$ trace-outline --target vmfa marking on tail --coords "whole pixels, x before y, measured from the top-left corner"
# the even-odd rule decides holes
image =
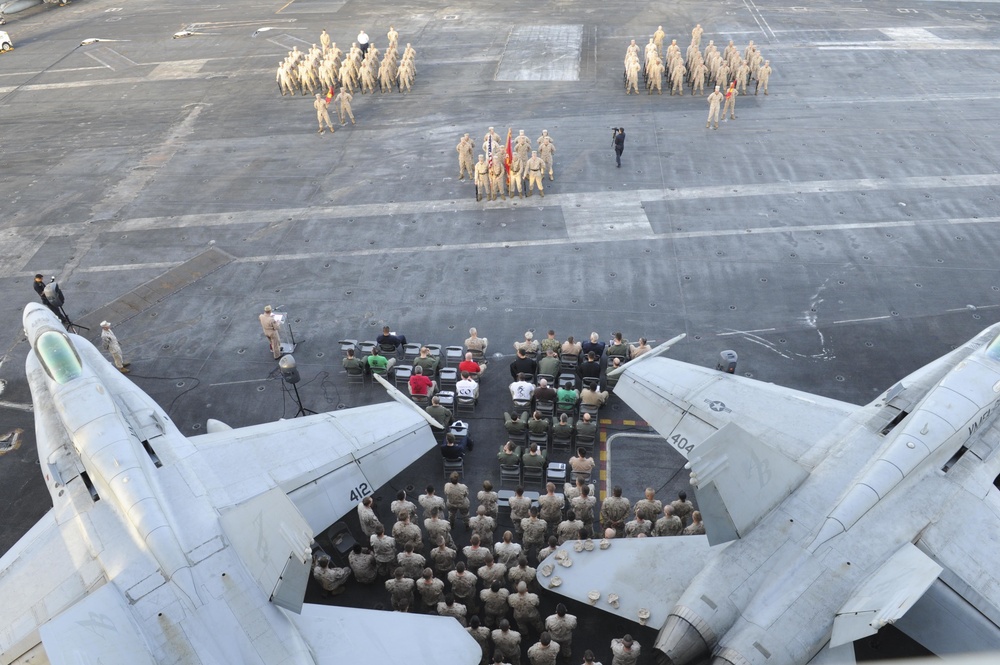
[[[303,604],[311,564],[312,537],[356,505],[356,493],[379,487],[436,444],[420,409],[394,402],[235,429],[214,421],[205,436],[185,438],[164,410],[115,369],[85,338],[65,333],[58,319],[41,304],[28,304],[22,317],[31,348],[25,366],[33,399],[39,458],[54,507],[0,561],[0,664],[48,661],[55,665],[83,663],[244,663],[253,664],[386,662],[474,664],[482,650],[453,619]],[[404,639],[383,640],[387,633]]]
[[[1000,429],[996,416],[1000,400],[1000,323],[900,381],[868,405],[858,406],[659,357],[675,340],[620,368],[616,393],[687,458],[707,536],[614,540],[607,549],[574,554],[574,567],[559,571],[564,583],[555,591],[610,612],[660,628],[655,647],[672,665],[687,665],[711,658],[714,665],[854,663],[852,643],[891,623],[937,654],[1000,649],[1000,492],[995,485],[1000,471]],[[615,594],[617,607],[593,599]]]

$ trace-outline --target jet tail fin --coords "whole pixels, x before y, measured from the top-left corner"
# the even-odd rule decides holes
[[[691,470],[691,481],[696,489],[699,508],[703,516],[710,544],[715,545],[743,537],[753,529],[759,521],[794,490],[808,475],[808,470],[734,423],[729,423],[710,436],[690,453],[688,466]]]
[[[907,543],[886,561],[862,583],[835,616],[830,645],[836,647],[874,634],[883,626],[893,623],[905,614],[923,595],[944,569],[911,543]]]

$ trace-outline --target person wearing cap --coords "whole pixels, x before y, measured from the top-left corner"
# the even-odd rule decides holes
[[[710,107],[708,117],[706,123],[706,128],[709,128],[714,118],[714,129],[718,130],[718,124],[720,109],[720,104],[724,98],[723,94],[720,90],[720,86],[716,84],[714,92],[709,95],[707,99]]]
[[[613,655],[612,665],[633,665],[638,662],[640,651],[640,644],[634,640],[628,633],[620,639],[613,639],[611,643],[611,647]]]
[[[68,320],[56,305],[49,301],[45,294],[46,285],[42,274],[36,274],[34,277],[33,287],[43,304],[53,312],[64,324],[68,323]]]
[[[130,363],[123,362],[122,350],[115,334],[111,329],[111,325],[107,320],[100,322],[101,330],[101,338],[103,347],[111,356],[115,365],[122,373],[127,374]]]
[[[539,348],[539,342],[533,339],[533,333],[527,330],[524,334],[524,340],[515,342],[514,345],[515,350],[522,350],[527,354],[536,354]]]
[[[328,111],[328,102],[321,94],[317,93],[315,95],[314,108],[317,114],[318,127],[318,134],[324,134],[324,121],[331,134],[335,132]]]
[[[534,188],[537,187],[541,196],[544,197],[544,189],[542,181],[542,174],[545,163],[538,155],[538,151],[532,151],[531,156],[525,164],[525,171],[528,179],[527,190],[527,196],[530,197]]]
[[[260,326],[264,331],[264,336],[271,345],[271,353],[276,361],[281,355],[281,339],[278,338],[278,323],[271,314],[271,305],[264,305],[264,313],[257,317],[260,321]]]
[[[554,180],[553,173],[553,161],[555,150],[555,145],[549,136],[545,135],[537,146],[537,151],[543,162],[548,172],[550,182]]]
[[[464,180],[466,175],[473,176],[473,164],[474,144],[467,132],[460,140],[456,148],[458,155],[460,175],[458,180]]]
[[[483,150],[488,151],[492,141],[493,150],[495,151],[499,150],[502,142],[500,135],[496,132],[494,127],[489,127],[487,132],[484,136]]]
[[[723,120],[726,121],[729,119],[736,119],[735,112],[735,101],[739,93],[737,90],[737,81],[733,80],[725,94],[725,101],[722,113]],[[727,118],[727,113],[729,114],[729,118]]]
[[[772,70],[769,64],[769,60],[765,60],[763,65],[757,69],[756,75],[757,81],[754,94],[757,95],[761,86],[763,86],[763,91],[765,95],[768,95],[768,83]]]

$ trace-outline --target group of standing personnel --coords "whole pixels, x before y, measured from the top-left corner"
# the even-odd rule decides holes
[[[407,43],[401,58],[399,54],[398,33],[391,25],[387,34],[388,45],[383,56],[362,30],[345,55],[324,29],[320,36],[320,45],[315,44],[306,52],[299,51],[296,45],[279,64],[275,80],[282,95],[314,94],[319,134],[323,134],[326,128],[335,132],[327,108],[334,102],[341,125],[345,125],[348,118],[354,124],[355,120],[351,104],[354,92],[359,89],[362,94],[375,92],[376,83],[382,93],[396,89],[401,92],[410,92],[415,76],[415,50]]]
[[[705,81],[726,90],[733,81],[742,94],[747,94],[748,81],[755,81],[755,95],[763,87],[764,95],[768,94],[768,82],[771,71],[769,61],[765,60],[752,39],[742,54],[731,39],[721,54],[711,39],[702,53],[700,46],[703,29],[698,23],[691,32],[691,42],[683,57],[676,39],[672,40],[664,52],[663,43],[666,35],[660,25],[645,46],[642,66],[639,60],[639,46],[633,38],[627,48],[623,78],[627,94],[638,93],[638,78],[641,70],[648,94],[655,90],[662,95],[662,80],[665,75],[670,85],[671,95],[678,94],[682,96],[685,85],[690,86],[692,94],[704,94]]]
[[[472,161],[476,145],[466,132],[456,147],[459,164],[459,180],[464,180],[468,174],[475,184],[476,200],[481,201],[484,197],[493,201],[499,197],[506,200],[507,196],[524,198],[525,194],[530,197],[534,188],[544,197],[543,179],[547,170],[549,181],[554,181],[553,159],[556,150],[554,141],[545,128],[536,141],[534,151],[532,142],[522,129],[513,140],[510,129],[505,143],[492,127],[488,128],[477,163]]]
[[[572,654],[577,620],[561,602],[547,618],[541,612],[534,562],[540,562],[569,541],[589,536],[599,513],[592,489],[581,480],[563,488],[572,508],[563,515],[565,497],[555,494],[552,482],[535,507],[520,486],[509,501],[514,528],[498,536],[499,496],[488,480],[476,494],[453,472],[439,496],[432,484],[413,502],[404,490],[399,492],[390,507],[394,520],[391,528],[380,521],[372,497],[365,497],[358,506],[358,519],[368,545],[356,544],[348,558],[348,567],[338,568],[319,554],[314,574],[327,593],[340,594],[351,576],[364,585],[383,580],[393,611],[435,614],[455,618],[482,647],[482,662],[519,664],[525,651],[530,665],[555,665],[556,661],[566,662]],[[662,536],[696,533],[701,521],[683,492],[673,504],[663,505],[649,488],[633,508],[618,487],[600,509],[600,520],[606,527],[605,538]],[[627,635],[611,641],[612,665],[635,665],[640,652],[640,644]],[[469,546],[459,546],[454,532],[461,522],[470,533]],[[473,498],[479,502],[473,516],[469,516]],[[584,661],[596,662],[589,650]],[[684,527],[687,517],[693,517],[692,525]],[[530,645],[529,636],[536,636],[538,641]],[[625,522],[634,511],[635,520]]]
[[[691,32],[691,42],[683,56],[675,38],[663,51],[665,35],[662,25],[658,27],[644,49],[643,64],[640,65],[638,44],[633,39],[627,48],[623,78],[626,94],[638,93],[639,72],[643,74],[647,94],[662,93],[662,82],[665,75],[670,86],[670,94],[683,96],[685,85],[690,86],[691,94],[704,94],[705,83],[714,84],[714,91],[708,95],[709,114],[706,126],[718,129],[720,110],[723,118],[736,119],[735,102],[739,94],[747,94],[748,82],[755,81],[755,95],[762,90],[767,96],[769,79],[772,72],[769,60],[765,60],[753,41],[741,52],[731,39],[721,53],[711,39],[702,53],[700,46],[703,29],[698,23]]]

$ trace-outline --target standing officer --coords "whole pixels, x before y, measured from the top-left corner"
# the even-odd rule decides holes
[[[111,324],[107,321],[100,322],[101,330],[101,338],[103,347],[112,357],[115,366],[124,374],[129,373],[128,367],[131,363],[123,362],[122,350],[116,336],[111,329]]]
[[[281,358],[281,344],[278,332],[279,328],[278,323],[272,316],[272,307],[268,304],[264,309],[264,313],[258,316],[265,336],[269,341],[274,360]]]
[[[544,139],[547,138],[552,139],[547,130],[543,129],[541,134],[538,138],[536,142],[537,145],[540,146]]]
[[[650,65],[648,73],[649,78],[648,93],[646,94],[651,94],[654,88],[662,96],[662,81],[665,67],[657,55],[655,56]]]
[[[654,33],[653,40],[657,48],[657,53],[662,53],[662,47],[663,41],[665,37],[665,33],[661,24]]]
[[[513,198],[516,192],[522,199],[524,197],[523,190],[523,182],[525,163],[518,153],[513,153],[512,158],[509,177],[510,183],[508,190],[509,195]]]
[[[370,40],[368,36],[362,29],[357,36],[357,42],[361,51],[362,56],[367,54],[368,49]]]
[[[473,161],[474,145],[467,132],[461,139],[459,143],[456,147],[458,154],[460,174],[459,179],[464,180],[466,173],[471,177],[473,176]]]
[[[772,70],[769,64],[769,60],[765,60],[763,65],[757,71],[757,83],[755,87],[755,96],[762,84],[763,86],[764,95],[768,95],[768,81]]]
[[[33,287],[43,304],[53,312],[64,324],[68,323],[68,319],[63,315],[59,308],[46,297],[44,293],[46,286],[44,282],[44,276],[41,274],[36,274],[34,278]]]
[[[613,137],[613,144],[616,157],[617,167],[621,168],[621,156],[624,149],[625,137],[626,135],[623,127],[618,127]]]
[[[499,134],[495,132],[494,127],[489,127],[487,132],[484,136],[484,140],[483,149],[486,150],[491,138],[495,150],[497,150],[500,145],[502,140]]]
[[[352,112],[351,103],[353,96],[347,89],[342,87],[340,92],[337,95],[337,99],[339,103],[337,107],[338,115],[340,121],[342,125],[346,125],[345,116],[350,118],[352,125],[355,124],[355,119]]]
[[[489,167],[485,159],[485,155],[481,154],[478,161],[475,165],[474,170],[474,182],[476,189],[476,200],[481,202],[484,192],[489,199]]]
[[[705,79],[707,72],[707,68],[699,53],[699,55],[691,69],[692,95],[699,94],[704,94],[704,89]]]
[[[714,129],[718,130],[718,124],[720,108],[720,104],[723,99],[723,95],[720,91],[720,86],[716,85],[714,92],[707,97],[710,107],[708,118],[706,124],[706,128],[708,128],[714,119]]]
[[[318,131],[319,135],[324,133],[324,121],[329,129],[331,134],[335,132],[331,122],[327,107],[328,107],[328,103],[322,95],[317,93],[315,96],[314,107],[316,111],[318,124],[319,126]]]
[[[540,142],[538,152],[543,161],[546,168],[547,168],[550,182],[554,180],[553,173],[553,158],[555,150],[555,146],[550,137],[546,135]]]
[[[506,196],[504,190],[504,182],[505,170],[504,165],[498,155],[494,159],[489,171],[490,176],[491,196],[491,200],[496,200],[498,194],[506,201]]]
[[[544,190],[542,182],[542,175],[545,164],[538,156],[537,151],[532,151],[531,156],[526,165],[526,169],[528,178],[527,194],[530,198],[534,186],[537,185],[540,195],[544,198]]]
[[[531,139],[524,135],[524,130],[519,130],[519,134],[515,139],[513,148],[515,153],[516,153],[520,156],[523,163],[526,163],[530,156],[531,146],[532,148]]]
[[[704,32],[699,22],[692,31],[692,44],[700,47],[700,42],[703,32]]]
[[[736,119],[735,112],[735,101],[739,93],[736,87],[738,83],[734,80],[725,94],[725,102],[722,113],[723,120],[728,120],[727,115],[727,111],[730,115],[731,119]]]

